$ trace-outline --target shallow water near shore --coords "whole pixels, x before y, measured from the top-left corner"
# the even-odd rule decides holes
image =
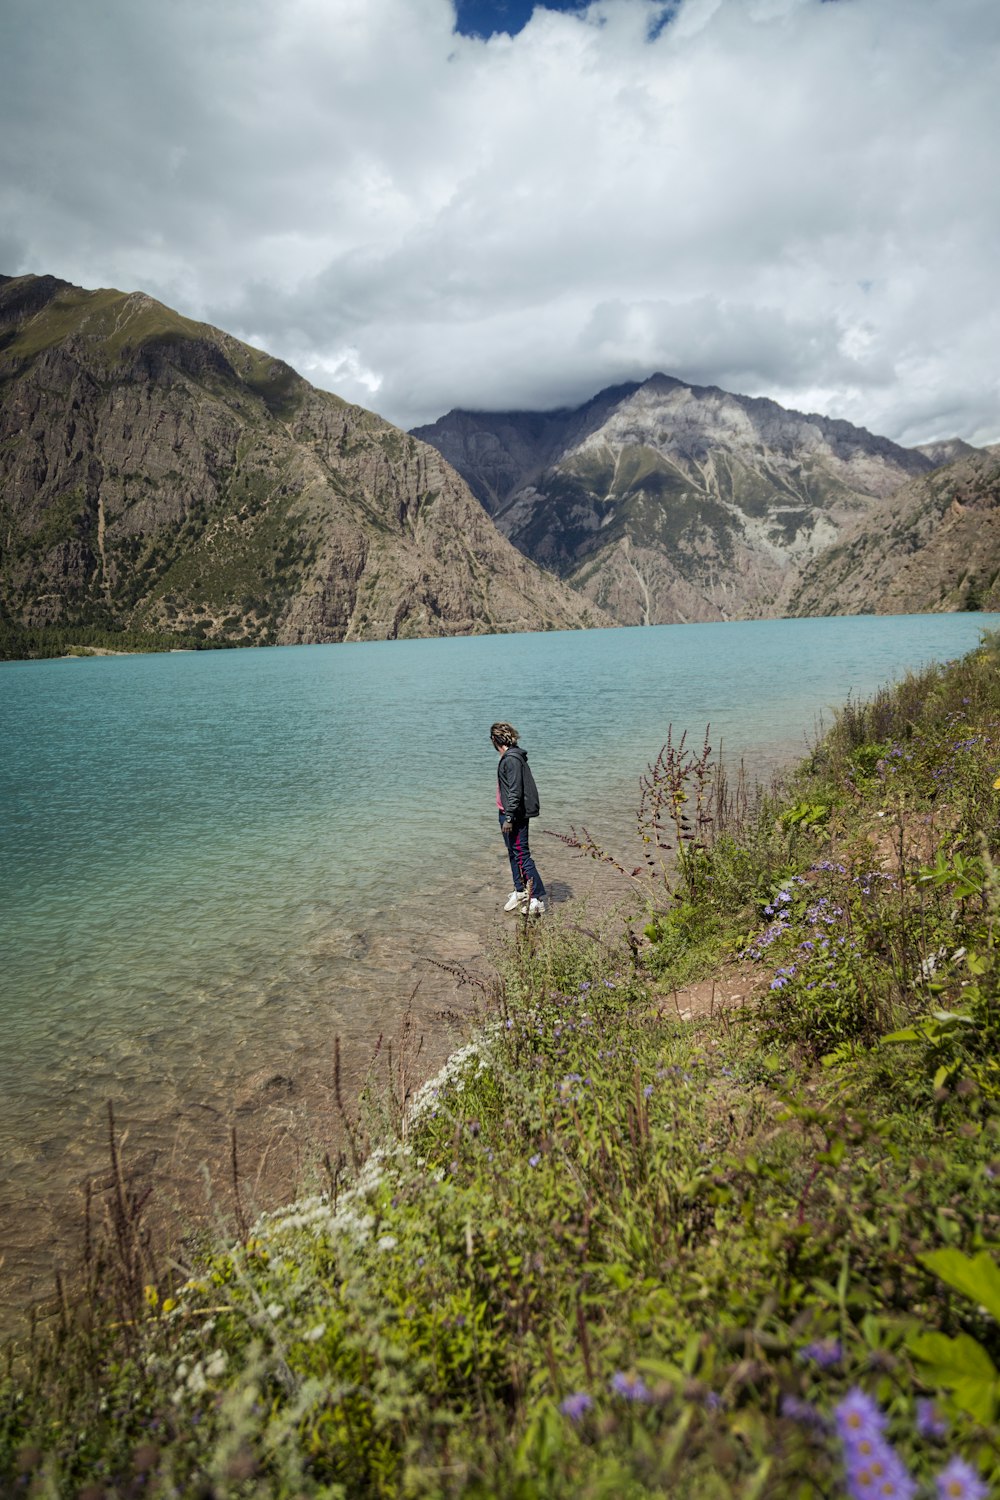
[[[607,902],[610,878],[543,833],[585,823],[614,849],[629,839],[638,776],[673,726],[698,746],[709,721],[712,743],[760,775],[803,754],[822,714],[926,662],[962,654],[999,616],[951,615],[763,622],[4,664],[0,668],[2,866],[0,870],[0,1221],[5,1225],[1,1279],[8,1307],[48,1292],[51,1264],[74,1240],[82,1182],[104,1170],[105,1101],[112,1099],[133,1160],[190,1197],[200,1192],[197,1163],[223,1161],[232,1123],[253,1150],[272,1144],[261,1193],[273,1198],[298,1163],[303,1139],[320,1148],[336,1136],[332,1041],[342,1038],[346,1084],[357,1084],[379,1035],[392,1036],[408,1009],[427,1040],[418,1070],[442,1058],[457,1036],[440,1018],[468,998],[442,963],[468,964],[485,973],[511,880],[496,825],[491,720],[517,724],[542,794],[542,814],[531,835],[537,861],[558,903],[576,895]]]

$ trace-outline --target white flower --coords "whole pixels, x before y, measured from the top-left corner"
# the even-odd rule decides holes
[[[311,1328],[304,1334],[304,1338],[310,1342],[316,1342],[322,1338],[325,1333],[326,1329],[325,1325],[321,1323]]]
[[[209,1358],[205,1366],[205,1374],[211,1379],[218,1379],[224,1373],[227,1362],[225,1353],[220,1349],[216,1349]]]
[[[276,1302],[272,1302],[265,1307],[266,1314],[274,1321],[283,1314],[285,1309],[282,1305]]]
[[[200,1363],[197,1363],[191,1371],[187,1379],[187,1387],[195,1395],[203,1393],[206,1388],[206,1381],[205,1374]]]
[[[383,1251],[389,1251],[396,1248],[397,1244],[397,1240],[395,1236],[388,1234],[381,1236],[377,1243],[378,1250]]]

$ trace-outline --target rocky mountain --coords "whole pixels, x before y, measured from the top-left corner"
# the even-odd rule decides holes
[[[208,640],[285,643],[573,627],[609,622],[593,604],[546,574],[502,538],[469,489],[437,451],[372,414],[309,385],[287,365],[205,324],[190,321],[142,294],[85,290],[48,277],[0,277],[0,621],[11,627],[86,625],[193,633]]]
[[[789,613],[808,615],[941,612],[973,609],[1000,610],[1000,448],[977,451],[900,488],[862,523],[845,532],[837,544],[810,562],[789,601]]]
[[[961,438],[954,438],[917,445],[916,450],[931,460],[935,465],[940,467],[966,457],[970,457],[981,451]]]
[[[803,568],[849,528],[877,512],[881,501],[907,480],[930,471],[934,460],[842,421],[785,410],[774,402],[691,385],[658,373],[644,382],[608,389],[580,408],[540,413],[455,411],[413,434],[435,446],[468,482],[503,531],[525,555],[559,575],[620,622],[631,624],[786,614]]]

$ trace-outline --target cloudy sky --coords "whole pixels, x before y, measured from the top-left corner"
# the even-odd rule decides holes
[[[48,272],[83,285],[140,289],[282,356],[315,382],[409,427],[458,406],[538,408],[580,402],[608,384],[661,371],[849,419],[908,444],[954,434],[975,442],[1000,441],[1000,7],[995,0],[613,0],[534,7],[522,0],[412,0],[4,0],[0,16],[0,272]]]

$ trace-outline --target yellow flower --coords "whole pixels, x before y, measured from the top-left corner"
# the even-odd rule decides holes
[[[994,789],[1000,789],[1000,776],[993,782]]]

